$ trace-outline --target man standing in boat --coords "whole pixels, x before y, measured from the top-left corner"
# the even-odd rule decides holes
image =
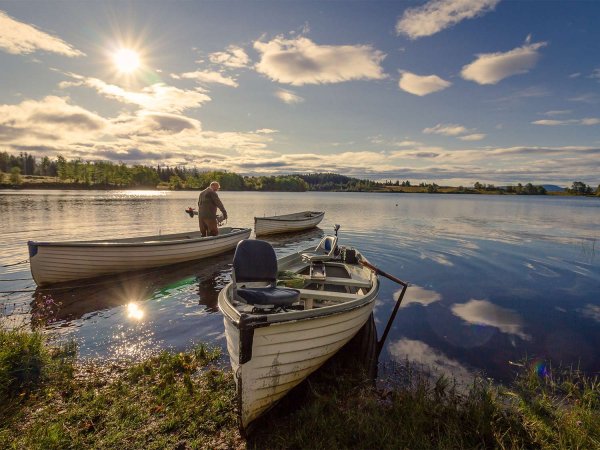
[[[223,213],[223,219],[227,219],[227,213],[217,193],[220,188],[220,184],[216,181],[212,181],[206,189],[201,192],[199,196],[198,207],[199,226],[202,236],[218,236],[217,208]]]

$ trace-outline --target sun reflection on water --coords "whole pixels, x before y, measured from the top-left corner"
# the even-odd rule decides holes
[[[134,320],[139,321],[143,318],[145,314],[144,310],[141,309],[137,303],[133,302],[132,302],[128,304],[127,305],[127,317]]]

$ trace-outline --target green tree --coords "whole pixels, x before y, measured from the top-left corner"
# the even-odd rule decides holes
[[[65,158],[61,155],[60,154],[57,158],[57,174],[60,179],[60,180],[65,181],[68,177],[68,173],[67,162]]]
[[[172,175],[170,178],[169,183],[169,189],[174,190],[178,190],[182,189],[184,185],[183,181],[180,177],[176,175]]]
[[[10,180],[11,184],[15,185],[20,184],[22,183],[21,172],[21,171],[20,167],[16,166],[15,166],[11,168],[10,175]]]
[[[574,181],[569,192],[574,194],[577,195],[587,195],[592,193],[592,188],[584,183],[579,181],[575,182]]]

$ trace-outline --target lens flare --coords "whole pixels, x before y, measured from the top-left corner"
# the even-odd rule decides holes
[[[141,63],[139,55],[136,51],[126,48],[122,48],[115,52],[113,56],[113,61],[116,67],[119,72],[129,74],[139,68]]]
[[[537,375],[541,378],[545,378],[549,374],[549,370],[547,365],[545,361],[540,359],[539,360],[535,360],[533,363],[533,367]]]
[[[127,317],[131,319],[139,321],[140,320],[144,317],[144,312],[137,304],[132,302],[127,305]]]

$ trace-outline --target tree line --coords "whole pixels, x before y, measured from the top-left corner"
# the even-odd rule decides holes
[[[135,165],[129,166],[121,162],[69,160],[59,155],[54,160],[46,156],[40,159],[26,152],[13,155],[6,152],[0,152],[0,183],[17,185],[22,182],[22,175],[54,177],[64,184],[72,184],[92,188],[154,188],[178,190],[183,189],[203,189],[212,181],[219,181],[223,190],[240,191],[285,191],[292,192],[315,191],[335,191],[364,192],[383,191],[390,187],[395,191],[404,188],[419,187],[421,192],[438,193],[440,188],[436,183],[421,183],[412,187],[410,181],[388,180],[381,182],[355,178],[333,173],[319,173],[265,176],[243,176],[233,172],[208,170],[202,170],[197,168]],[[530,183],[523,185],[519,183],[515,186],[498,187],[491,184],[476,182],[471,189],[460,186],[451,192],[464,193],[493,192],[522,195],[543,195],[548,194],[543,186]],[[577,180],[566,192],[572,195],[600,195],[600,185],[595,189]]]

